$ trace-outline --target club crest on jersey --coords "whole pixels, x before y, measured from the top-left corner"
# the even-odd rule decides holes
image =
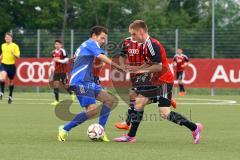
[[[86,92],[83,85],[80,85],[79,88],[80,93],[82,94],[86,93]]]
[[[135,54],[139,54],[139,50],[137,49],[128,49],[129,56],[134,56]]]

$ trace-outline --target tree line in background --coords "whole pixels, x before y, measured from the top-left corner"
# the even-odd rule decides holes
[[[115,34],[121,30],[125,30],[127,32],[128,25],[135,19],[144,19],[148,25],[150,32],[154,32],[157,38],[159,36],[157,33],[162,31],[179,29],[184,35],[186,39],[197,40],[204,30],[211,38],[211,5],[212,7],[211,0],[126,0],[44,0],[0,0],[0,33],[3,38],[3,34],[11,29],[24,31],[25,30],[47,29],[51,31],[55,30],[60,31],[59,36],[65,40],[65,32],[70,29],[81,30],[85,30],[90,28],[95,25],[102,25],[108,28],[111,33]],[[235,36],[230,36],[226,35],[230,32],[234,31],[234,35],[240,26],[240,3],[236,0],[216,0],[215,10],[216,18],[216,34],[224,34],[224,41],[221,41],[216,45],[216,51],[220,54],[224,55],[226,51],[222,51],[223,43],[227,41],[236,43],[240,41],[240,35]],[[211,52],[210,41],[202,42],[204,46],[183,46],[190,53],[196,52],[196,48],[207,50],[201,52]],[[167,45],[167,49],[172,52],[175,50],[173,45]],[[164,43],[171,43],[164,39],[164,38],[168,37],[167,32],[163,34],[163,39]],[[233,47],[235,51],[240,51],[240,49],[237,45]],[[195,35],[192,37],[187,37],[188,34]],[[24,40],[23,36],[23,42],[32,40]],[[200,30],[202,32],[196,32]]]

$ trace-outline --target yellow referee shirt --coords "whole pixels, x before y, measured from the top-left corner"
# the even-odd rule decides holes
[[[2,50],[2,60],[1,62],[5,64],[10,65],[15,64],[15,62],[16,58],[20,57],[20,50],[18,45],[12,42],[13,43],[8,43],[10,44],[6,43],[2,44],[1,48]]]

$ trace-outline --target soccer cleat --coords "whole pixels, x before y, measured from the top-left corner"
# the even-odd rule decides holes
[[[11,104],[13,100],[13,99],[10,95],[8,98],[8,104]]]
[[[136,137],[130,137],[127,135],[117,138],[112,139],[116,142],[126,142],[135,143],[136,141]]]
[[[110,142],[110,141],[107,136],[105,132],[104,132],[103,136],[101,138],[102,141],[106,142]]]
[[[51,105],[56,106],[59,104],[59,101],[56,101],[55,99],[55,101],[51,103]]]
[[[181,96],[185,96],[186,94],[186,92],[179,92],[179,94],[177,95]]]
[[[64,125],[60,125],[62,126],[59,126],[58,141],[66,141],[66,139],[68,135],[68,131],[64,130]]]
[[[115,127],[119,129],[128,130],[130,129],[130,125],[129,127],[126,122],[117,122],[116,124],[115,122]]]
[[[200,123],[196,123],[197,127],[198,128],[194,131],[192,131],[192,135],[194,140],[194,144],[198,144],[201,138],[201,135],[200,135],[203,129],[203,125]]]
[[[177,104],[175,99],[172,98],[171,100],[171,104],[174,109],[178,108],[177,107]]]
[[[3,98],[3,94],[4,95],[1,91],[0,94],[0,100],[4,99]]]

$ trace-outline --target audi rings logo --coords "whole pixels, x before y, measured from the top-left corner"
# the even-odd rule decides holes
[[[50,67],[49,67],[51,62],[23,62],[19,64],[17,68],[17,75],[20,81],[25,82],[23,83],[34,82],[34,83],[45,82],[45,83],[49,82],[49,75],[51,75],[52,68]]]
[[[130,56],[134,56],[134,54],[139,54],[139,50],[137,49],[128,49],[128,52]]]

